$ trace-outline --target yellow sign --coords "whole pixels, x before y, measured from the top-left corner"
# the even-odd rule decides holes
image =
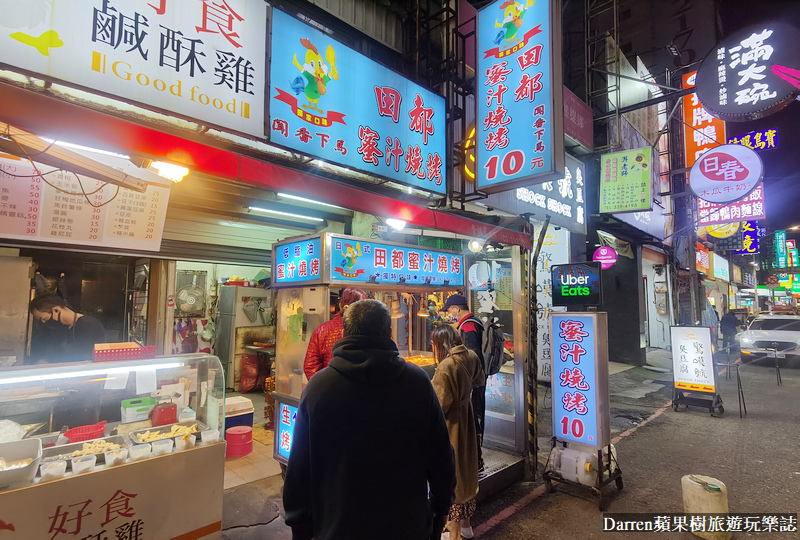
[[[739,231],[740,223],[738,222],[732,222],[734,223],[729,223],[714,225],[710,225],[706,226],[706,230],[708,234],[714,237],[719,238],[727,238],[732,236]]]

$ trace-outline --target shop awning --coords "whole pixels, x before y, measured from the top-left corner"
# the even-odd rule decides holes
[[[41,94],[6,84],[0,84],[0,120],[34,133],[122,153],[134,153],[186,164],[191,169],[217,177],[259,185],[284,192],[307,196],[312,193],[328,202],[354,210],[387,218],[401,219],[416,226],[469,235],[510,245],[518,245],[530,249],[532,240],[529,235],[452,214],[423,207],[339,183],[307,173],[286,168],[146,127]]]

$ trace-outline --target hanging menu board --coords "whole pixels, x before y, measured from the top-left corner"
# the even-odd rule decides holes
[[[58,170],[42,165],[36,165],[46,180],[39,176],[29,161],[0,158],[0,235],[6,238],[35,241],[155,251],[160,249],[170,187],[149,185],[146,193],[140,193],[100,181]]]

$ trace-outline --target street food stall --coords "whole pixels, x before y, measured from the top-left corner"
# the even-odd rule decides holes
[[[385,303],[392,313],[393,337],[403,358],[422,367],[433,377],[434,362],[430,346],[431,317],[427,306],[432,301],[441,307],[447,293],[465,289],[464,257],[459,253],[329,233],[292,238],[273,245],[273,288],[277,290],[277,317],[274,401],[276,414],[274,456],[282,464],[288,463],[295,418],[301,393],[307,381],[303,371],[303,364],[310,336],[317,327],[330,319],[330,294],[350,286],[357,286],[367,292],[369,296]]]
[[[53,364],[0,370],[0,531],[11,530],[20,538],[220,538],[225,448],[223,434],[224,372],[216,356],[198,354],[144,359]],[[32,406],[39,399],[45,406]]]

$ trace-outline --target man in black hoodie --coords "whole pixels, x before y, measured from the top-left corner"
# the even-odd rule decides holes
[[[440,537],[454,495],[455,479],[454,457],[442,411],[429,378],[422,369],[402,359],[391,336],[391,316],[385,305],[375,300],[366,299],[350,304],[343,321],[344,337],[335,343],[329,366],[316,374],[308,383],[299,405],[283,495],[286,524],[292,527],[294,540],[426,540]]]

